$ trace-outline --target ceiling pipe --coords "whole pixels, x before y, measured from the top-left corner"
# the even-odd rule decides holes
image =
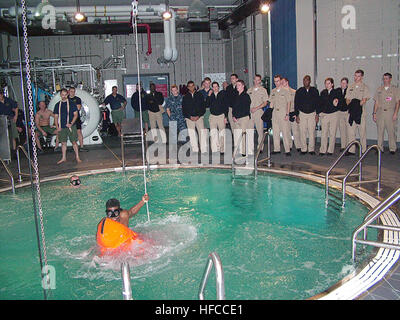
[[[178,53],[176,45],[176,14],[174,10],[171,10],[172,16],[170,20],[170,26],[171,44],[172,54],[171,61],[174,62],[176,61],[178,57]]]
[[[234,8],[233,12],[218,20],[219,30],[225,30],[232,27],[237,25],[249,16],[259,12],[261,3],[264,2],[261,0],[249,0],[244,2],[240,5]],[[268,0],[269,5],[270,5],[277,0]]]
[[[173,51],[172,53],[171,40],[171,31],[170,24],[171,24],[169,20],[164,20],[163,24],[164,26],[164,39],[165,43],[164,54],[163,56],[166,61],[170,61],[172,57]]]
[[[80,6],[80,12],[87,14],[96,14],[99,16],[105,16],[111,13],[120,13],[129,12],[133,9],[131,5],[120,6],[111,5],[113,6]],[[166,4],[161,4],[159,5],[138,5],[138,12],[152,12],[161,13],[166,10]],[[76,13],[77,9],[75,6],[61,7],[57,6],[53,6],[58,14],[62,14],[66,13],[68,14],[72,14]],[[11,7],[7,10],[9,15],[15,17],[16,12],[15,7]],[[36,7],[28,7],[27,10],[29,12],[35,13]],[[20,9],[17,11],[20,12]]]
[[[152,54],[151,39],[150,25],[148,24],[139,24],[136,26],[141,27],[145,27],[147,31],[148,48],[147,52],[146,53],[147,57],[148,56]]]

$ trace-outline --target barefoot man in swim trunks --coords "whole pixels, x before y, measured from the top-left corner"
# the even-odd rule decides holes
[[[55,134],[56,128],[55,126],[50,126],[50,117],[54,117],[54,116],[53,112],[48,109],[47,108],[46,104],[44,101],[40,101],[39,104],[39,109],[36,114],[35,117],[35,124],[37,128],[37,134],[35,135],[36,143],[38,147],[42,152],[43,150],[39,138],[42,136],[46,137],[49,135]],[[55,143],[58,144],[58,142]]]
[[[79,164],[82,160],[79,158],[79,154],[77,142],[78,138],[77,132],[76,123],[78,116],[78,111],[77,107],[68,97],[68,92],[66,89],[62,89],[60,93],[61,100],[55,104],[54,108],[54,112],[55,122],[58,134],[58,138],[62,145],[61,147],[62,151],[62,159],[56,163],[59,164],[67,161],[66,157],[67,145],[68,138],[71,142],[75,153],[76,160]]]

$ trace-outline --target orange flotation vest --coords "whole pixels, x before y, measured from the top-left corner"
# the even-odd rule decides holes
[[[133,242],[139,243],[139,244],[143,242],[134,231],[122,224],[109,218],[104,217],[99,223],[97,227],[97,233],[96,237],[98,246],[102,256],[106,253],[113,253],[117,251],[119,252],[128,250]]]

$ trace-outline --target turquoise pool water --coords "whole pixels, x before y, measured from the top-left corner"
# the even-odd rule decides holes
[[[134,299],[196,299],[209,252],[217,251],[223,264],[227,299],[304,299],[323,291],[355,269],[351,261],[351,233],[369,210],[357,201],[349,199],[344,212],[334,205],[326,207],[322,186],[299,179],[260,172],[257,180],[240,178],[233,180],[229,170],[205,169],[151,170],[148,186],[151,221],[147,222],[145,206],[131,221],[130,227],[148,239],[140,248],[133,247],[131,252],[114,258],[99,258],[95,251],[95,235],[97,224],[105,214],[105,202],[112,197],[119,198],[122,208],[128,208],[140,200],[143,193],[143,172],[128,171],[125,177],[120,173],[109,173],[81,177],[82,187],[78,189],[69,188],[67,180],[42,183],[41,191],[45,223],[48,263],[56,269],[56,289],[51,290],[50,299],[122,299],[121,261],[128,261],[131,268],[131,284]],[[17,189],[16,196],[8,192],[0,194],[0,255],[2,259],[0,266],[0,299],[43,299],[32,207],[31,188]],[[205,292],[205,298],[215,299],[215,277],[213,274]]]

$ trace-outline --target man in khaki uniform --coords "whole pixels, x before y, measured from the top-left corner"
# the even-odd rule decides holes
[[[347,132],[348,136],[347,144],[348,144],[356,139],[356,130],[358,129],[363,153],[367,150],[366,127],[366,113],[364,109],[367,101],[371,98],[370,90],[369,90],[368,86],[363,83],[364,71],[362,70],[357,70],[354,75],[354,83],[348,87],[346,95],[346,102],[348,106],[354,98],[360,100],[360,105],[362,106],[363,110],[361,117],[361,123],[357,124],[355,121],[351,126],[347,122]],[[352,146],[349,150],[350,155],[355,153],[355,146]]]
[[[400,100],[400,96],[398,88],[392,85],[391,86],[392,76],[390,73],[385,73],[383,77],[384,85],[378,88],[374,97],[375,102],[373,114],[373,119],[377,126],[378,145],[381,151],[384,152],[383,145],[385,128],[388,134],[389,148],[391,154],[395,154],[396,148],[396,134],[395,130],[397,122],[397,117],[399,109]]]
[[[267,91],[261,84],[262,77],[258,74],[256,74],[253,81],[254,86],[247,90],[247,92],[251,99],[250,112],[251,117],[250,122],[250,127],[252,128],[256,127],[257,132],[258,136],[258,141],[257,148],[260,146],[264,131],[264,124],[261,118],[263,114],[263,108],[267,105],[269,97]]]
[[[283,88],[287,89],[289,91],[290,95],[290,107],[289,120],[291,129],[291,133],[294,139],[290,139],[290,148],[292,148],[294,141],[295,148],[299,151],[301,151],[300,129],[300,127],[296,120],[296,116],[294,111],[294,100],[296,92],[296,90],[290,87],[288,79],[284,77],[281,81],[282,83]],[[291,121],[291,117],[293,114],[293,121]]]
[[[273,108],[272,119],[273,141],[274,145],[274,149],[273,153],[280,153],[280,134],[282,131],[283,138],[283,142],[286,155],[290,157],[290,128],[289,119],[290,101],[291,99],[289,91],[281,86],[281,76],[278,75],[274,77],[274,82],[276,87],[272,91],[269,99],[270,103],[270,107]]]

